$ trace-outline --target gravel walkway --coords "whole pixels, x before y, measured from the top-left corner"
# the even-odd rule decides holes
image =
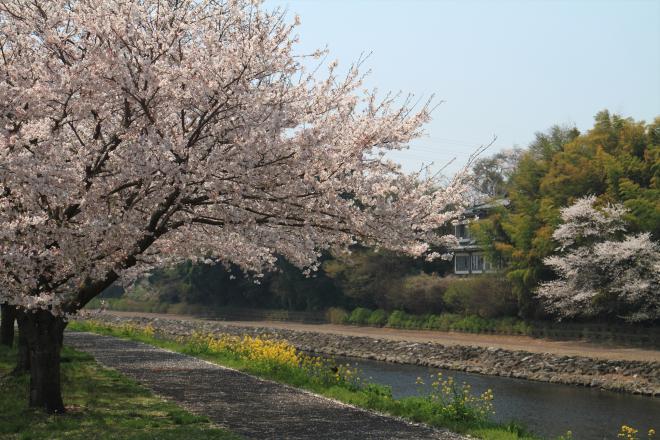
[[[159,395],[171,400],[195,413],[206,415],[215,423],[246,438],[267,439],[425,439],[462,440],[467,438],[457,434],[409,423],[356,408],[288,386],[264,380],[192,357],[172,352],[141,343],[88,333],[66,332],[64,344],[89,353],[100,363],[133,378]]]

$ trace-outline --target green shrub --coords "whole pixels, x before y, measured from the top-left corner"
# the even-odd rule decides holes
[[[432,313],[440,313],[443,309],[443,296],[452,278],[443,278],[435,274],[420,273],[415,275],[409,275],[403,278],[401,283],[388,289],[385,294],[388,307],[392,309],[400,309],[413,314]]]
[[[447,313],[439,315],[430,315],[427,320],[425,324],[424,328],[428,329],[446,331],[452,330],[453,324],[460,319],[460,316],[453,314]]]
[[[382,326],[386,324],[388,320],[388,316],[386,311],[382,309],[379,309],[373,312],[372,312],[367,321],[369,325],[376,326]]]
[[[398,309],[390,314],[386,325],[393,328],[416,329],[424,329],[444,331],[454,331],[478,333],[528,334],[532,333],[532,326],[529,324],[511,317],[494,319],[488,319],[474,315],[464,316],[456,314],[446,313],[438,315],[431,314],[421,315],[414,315],[408,314]]]
[[[512,287],[507,279],[492,275],[483,275],[467,278],[453,279],[446,291],[443,298],[446,306],[452,312],[464,315],[474,315],[484,318],[490,318],[513,315],[516,311],[516,299],[512,292]]]
[[[354,309],[350,315],[347,322],[351,324],[362,325],[367,324],[370,316],[372,312],[370,309],[358,307],[359,308]]]
[[[533,327],[533,326],[523,321],[518,320],[514,320],[517,321],[512,325],[511,329],[511,333],[516,334],[526,335],[530,335],[532,333]]]
[[[410,329],[418,329],[427,328],[426,324],[432,315],[414,315],[406,313],[400,310],[397,310],[391,313],[387,321],[387,327]]]
[[[465,332],[480,333],[493,330],[495,325],[494,321],[482,318],[478,316],[465,316],[454,322],[452,326],[452,330],[456,330]]]
[[[400,310],[394,310],[389,316],[387,323],[387,327],[400,328],[404,328],[404,325],[407,320],[407,314]]]
[[[342,324],[347,322],[349,315],[347,311],[342,308],[334,307],[330,307],[327,312],[327,317],[330,323],[335,324]]]

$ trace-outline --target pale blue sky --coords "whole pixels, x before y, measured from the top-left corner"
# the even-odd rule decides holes
[[[299,52],[307,52],[327,45],[331,59],[338,59],[341,65],[347,66],[365,52],[373,52],[366,65],[372,72],[366,84],[382,91],[403,91],[426,97],[434,92],[439,100],[446,101],[433,114],[434,119],[427,127],[428,136],[414,143],[409,151],[395,155],[407,169],[417,168],[423,162],[444,163],[456,156],[458,163],[449,169],[454,171],[478,145],[489,143],[493,135],[499,136],[491,152],[516,145],[527,146],[537,131],[542,131],[556,123],[574,125],[583,131],[591,126],[595,113],[602,109],[649,121],[660,114],[660,1],[504,1],[266,0],[265,8],[284,7],[301,17]]]

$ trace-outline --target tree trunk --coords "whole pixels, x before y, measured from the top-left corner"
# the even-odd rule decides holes
[[[18,311],[16,317],[19,326],[18,337],[18,344],[17,363],[15,368],[11,374],[18,375],[30,372],[30,356],[28,342],[26,334],[27,334],[27,330],[25,327],[25,320],[20,316],[26,312]]]
[[[16,315],[16,307],[5,303],[0,306],[1,311],[0,332],[0,344],[5,345],[9,347],[13,347],[14,337],[14,326]]]
[[[65,410],[61,394],[60,377],[60,355],[63,333],[66,323],[62,318],[53,316],[50,312],[41,310],[34,313],[23,313],[20,319],[24,321],[21,330],[26,329],[25,333],[29,349],[30,359],[30,394],[29,403],[31,407],[37,407],[45,409],[49,413],[63,413]]]

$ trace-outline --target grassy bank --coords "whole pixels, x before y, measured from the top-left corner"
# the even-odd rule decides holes
[[[232,307],[210,307],[199,304],[178,303],[174,304],[156,301],[141,301],[130,298],[111,298],[103,300],[96,299],[89,303],[89,309],[105,307],[110,310],[133,312],[162,313],[218,317],[223,319],[294,321],[355,325],[428,330],[527,335],[532,333],[533,329],[532,325],[524,321],[510,317],[488,319],[473,315],[466,316],[452,313],[415,315],[398,310],[387,312],[383,310],[372,310],[359,307],[351,311],[333,307],[325,311],[311,312],[301,312],[282,310],[256,309],[248,309]]]
[[[334,307],[324,311],[309,312],[274,309],[251,309],[236,307],[212,307],[199,304],[178,303],[174,304],[155,301],[145,301],[128,298],[105,299],[103,304],[97,298],[88,305],[90,309],[105,307],[110,310],[134,312],[160,313],[199,316],[228,320],[271,321],[286,321],[318,324],[327,323],[362,326],[397,328],[413,330],[429,330],[484,334],[517,335],[565,340],[585,340],[606,344],[625,345],[660,349],[660,327],[656,325],[642,325],[616,324],[605,322],[580,322],[526,321],[513,317],[484,318],[479,316],[450,313],[415,315],[399,310],[390,311],[361,308],[350,310]]]
[[[62,377],[63,395],[68,412],[63,415],[46,415],[43,411],[27,408],[29,378],[25,375],[17,378],[8,374],[15,364],[16,352],[0,345],[0,438],[22,440],[35,439],[79,439],[83,440],[98,439],[118,440],[123,439],[237,439],[237,437],[224,430],[214,428],[206,418],[193,415],[171,403],[157,397],[131,380],[114,371],[103,368],[88,355],[65,347],[62,354]]]
[[[373,310],[362,308],[357,308],[349,313],[340,309],[332,309],[328,312],[331,322],[355,325],[363,325],[407,329],[449,331],[476,333],[489,333],[519,335],[528,335],[532,333],[533,325],[512,317],[496,318],[484,318],[473,315],[466,316],[452,313],[415,315],[398,310],[387,312],[381,309]]]
[[[136,340],[164,348],[198,357],[261,377],[292,385],[354,405],[398,416],[406,419],[473,435],[479,438],[497,440],[532,440],[536,438],[519,426],[513,424],[506,426],[489,421],[492,411],[492,393],[488,392],[478,396],[471,393],[469,387],[454,382],[452,378],[436,377],[419,379],[432,381],[433,391],[428,395],[398,399],[394,399],[388,387],[363,382],[355,370],[346,365],[339,365],[330,361],[304,355],[285,342],[264,340],[259,338],[222,336],[218,337],[202,334],[195,334],[189,337],[173,340],[154,333],[151,327],[140,328],[132,325],[110,326],[89,321],[80,321],[70,323],[70,330],[88,331]]]

